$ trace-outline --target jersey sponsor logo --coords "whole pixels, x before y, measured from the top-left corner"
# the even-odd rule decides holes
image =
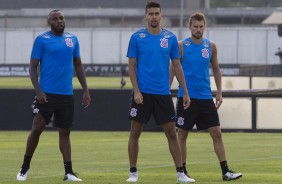
[[[164,38],[169,38],[170,37],[170,33],[168,32],[166,32],[163,34]]]
[[[71,37],[73,36],[69,33],[65,33],[65,37]]]
[[[184,45],[189,46],[191,45],[191,42],[189,41],[184,41]]]
[[[43,37],[46,38],[50,38],[50,35],[48,34],[44,34]]]
[[[177,122],[177,124],[181,126],[184,125],[184,118],[182,117],[178,117]]]
[[[206,47],[210,46],[209,45],[208,42],[203,42],[203,46]]]
[[[137,109],[135,108],[131,108],[130,113],[131,118],[132,117],[136,117],[137,115]]]
[[[146,34],[142,33],[140,33],[139,36],[139,38],[145,38],[146,36]]]
[[[202,52],[202,57],[207,58],[209,58],[209,50],[205,48],[201,50]]]
[[[66,41],[66,45],[69,47],[73,47],[73,42],[71,38],[66,38],[65,41]]]
[[[161,38],[160,41],[160,46],[163,48],[168,48],[168,39],[165,38]]]

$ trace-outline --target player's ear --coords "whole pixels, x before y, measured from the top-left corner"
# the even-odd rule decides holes
[[[51,24],[50,23],[51,17],[51,13],[48,14],[50,15],[48,15],[46,21],[46,23],[49,27]]]
[[[49,14],[46,20],[46,25],[50,26],[50,16]]]

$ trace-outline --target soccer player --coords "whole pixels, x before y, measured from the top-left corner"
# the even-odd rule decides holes
[[[179,50],[176,36],[171,32],[161,27],[160,24],[162,17],[160,4],[156,2],[151,1],[146,3],[144,18],[146,22],[146,27],[134,33],[131,37],[128,48],[127,56],[129,59],[129,74],[133,89],[129,115],[131,122],[131,127],[128,145],[128,150],[130,166],[130,175],[127,181],[130,182],[137,182],[138,178],[137,163],[139,139],[143,127],[148,121],[151,115],[153,115],[157,124],[158,125],[162,126],[168,141],[169,149],[174,161],[176,167],[178,182],[195,182],[195,180],[188,177],[184,174],[183,169],[180,150],[175,127],[175,111],[170,91],[169,78],[169,71],[170,59],[171,59],[176,71],[176,76],[181,86],[185,89],[184,92],[182,108],[187,108],[189,105],[190,99],[187,92],[184,77],[179,58]]]
[[[59,136],[59,146],[63,157],[65,172],[64,181],[83,181],[76,176],[72,169],[70,131],[73,124],[73,119],[74,107],[72,82],[74,70],[84,92],[82,101],[84,108],[90,106],[91,100],[88,89],[85,75],[80,56],[80,49],[78,40],[76,36],[67,32],[64,32],[65,26],[65,20],[63,12],[59,10],[54,10],[49,13],[47,21],[51,28],[51,30],[39,35],[34,42],[31,55],[30,66],[30,76],[35,92],[35,98],[33,110],[33,121],[32,128],[27,140],[26,149],[22,166],[17,176],[17,180],[22,181],[26,180],[30,167],[30,163],[35,150],[38,144],[40,136],[44,129],[46,124],[48,124],[53,114],[54,116],[54,126],[58,128]],[[40,73],[37,72],[40,67]]]
[[[181,64],[184,72],[186,84],[191,101],[190,105],[186,110],[182,106],[184,92],[187,90],[180,86],[179,87],[177,103],[177,122],[179,143],[180,145],[183,163],[184,171],[188,175],[186,168],[186,142],[188,135],[188,133],[196,123],[197,130],[202,130],[206,129],[208,130],[213,141],[214,149],[219,160],[222,171],[222,177],[225,181],[237,179],[243,176],[241,173],[236,173],[230,170],[229,169],[227,164],[218,115],[217,110],[220,106],[222,102],[221,72],[218,64],[217,53],[217,49],[215,43],[203,37],[206,24],[205,16],[201,13],[195,13],[189,18],[188,26],[191,32],[191,36],[179,42],[179,46],[181,58]],[[209,70],[210,64],[211,64],[217,89],[216,103],[213,102],[212,91],[211,92]],[[175,71],[172,65],[170,69],[171,73],[171,83],[175,72]]]

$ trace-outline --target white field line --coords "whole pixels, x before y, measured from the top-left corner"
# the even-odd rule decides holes
[[[282,159],[282,156],[274,156],[272,157],[268,157],[252,158],[246,159],[232,160],[228,160],[229,163],[236,162],[254,161],[267,160],[271,160]],[[124,171],[128,171],[129,169],[130,168],[112,169],[105,169],[105,170],[98,168],[100,169],[94,170],[92,170],[91,173],[96,172],[100,172],[98,173],[105,172],[109,172]],[[28,177],[28,179],[26,180],[33,179],[38,179],[49,178],[61,176],[63,180],[63,175],[61,174],[55,174],[57,175],[52,175],[38,176]],[[167,164],[163,165],[149,166],[144,166],[138,168],[146,169],[159,168],[170,167],[174,165],[172,164]],[[210,162],[189,162],[189,165],[200,164],[216,163],[218,161],[214,161]],[[16,179],[16,174],[18,173],[15,173],[15,178],[13,179],[1,179],[0,183],[7,181],[15,181]],[[80,163],[76,163],[76,165],[78,164]],[[31,171],[32,173],[32,170]]]

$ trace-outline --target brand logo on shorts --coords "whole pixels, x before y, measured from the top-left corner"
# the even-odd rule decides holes
[[[131,108],[130,113],[131,118],[132,117],[136,117],[137,115],[137,109],[135,108]]]
[[[40,109],[36,108],[34,110],[33,108],[33,113],[36,114],[38,114],[39,110]]]
[[[177,124],[181,126],[184,124],[184,118],[180,117],[179,117],[177,121]]]

